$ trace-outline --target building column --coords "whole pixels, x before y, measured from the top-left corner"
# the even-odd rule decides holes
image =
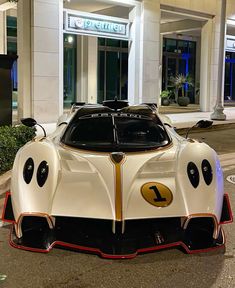
[[[226,6],[227,0],[220,0],[216,2],[218,7],[217,11],[221,11],[220,18],[219,20],[218,17],[214,20],[215,22],[215,41],[214,39],[215,46],[218,41],[218,55],[217,60],[218,58],[217,79],[217,94],[216,92],[214,111],[211,115],[211,119],[214,120],[226,120],[226,116],[223,112],[224,108],[223,106],[224,100],[224,81],[225,59],[225,48],[226,26]]]
[[[76,81],[77,93],[77,102],[93,103],[97,103],[97,80],[98,74],[97,76],[98,56],[98,38],[90,36],[77,36],[77,77]]]
[[[205,112],[206,111],[211,111],[210,106],[210,90],[214,88],[215,86],[215,80],[211,79],[211,69],[212,47],[212,29],[213,25],[212,20],[208,20],[204,26],[202,27],[201,34],[201,54],[200,75],[200,110]]]
[[[77,35],[77,77],[76,81],[77,97],[77,102],[83,102],[87,103],[87,98],[88,90],[87,92],[88,82],[88,36],[83,36]]]
[[[32,108],[32,91],[31,86],[32,88],[31,79],[31,9],[30,0],[25,0],[20,2],[19,0],[17,10],[18,15],[17,20],[17,53],[19,57],[17,61],[18,61],[18,99],[17,98],[18,104],[18,121],[22,118],[29,117],[33,117]]]
[[[0,54],[5,54],[7,53],[7,49],[6,45],[7,41],[6,24],[6,12],[4,11],[0,11]]]
[[[139,102],[152,103],[158,103],[159,101],[160,88],[159,85],[160,72],[159,68],[160,62],[160,20],[161,16],[160,9],[160,0],[143,0],[141,10],[140,27],[141,25],[140,34],[140,68],[139,81],[140,85],[139,92]]]
[[[136,104],[140,102],[139,97],[139,80],[140,70],[139,72],[140,66],[140,32],[139,34],[140,28],[140,23],[141,5],[139,4],[134,7],[129,14],[129,19],[131,23],[130,32],[129,50],[128,59],[128,101],[132,104]]]
[[[89,74],[88,81],[88,96],[87,94],[88,99],[87,103],[97,103],[97,93],[98,87],[97,82],[98,74],[97,76],[98,66],[98,38],[96,37],[88,37],[88,76]]]
[[[20,118],[29,116],[33,117],[39,122],[45,123],[56,122],[58,118],[63,112],[63,22],[63,0],[58,0],[52,1],[46,0],[18,1],[18,35],[19,75],[19,90],[18,97],[19,109],[18,113]]]

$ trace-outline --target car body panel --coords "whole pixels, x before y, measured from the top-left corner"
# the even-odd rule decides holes
[[[174,129],[168,125],[163,125],[158,118],[156,109],[145,104],[143,105],[124,108],[118,112],[103,106],[91,106],[79,107],[60,121],[56,131],[47,137],[35,138],[18,151],[12,173],[11,193],[7,207],[12,206],[14,221],[11,244],[16,247],[40,252],[49,250],[56,244],[94,252],[108,258],[125,257],[130,258],[140,252],[156,250],[179,245],[185,248],[188,253],[222,247],[225,241],[220,222],[229,223],[232,219],[228,197],[224,195],[223,174],[216,152],[206,144],[192,139],[186,139],[178,135]],[[65,137],[66,133],[76,133],[72,125],[83,121],[103,117],[102,124],[109,117],[121,119],[122,113],[127,122],[119,122],[121,128],[127,124],[133,125],[135,134],[137,127],[142,127],[136,139],[138,143],[136,150],[132,143],[119,150],[117,137],[123,137],[124,133],[114,132],[115,149],[103,143],[96,149],[83,146],[76,147],[82,133],[73,138]],[[156,134],[151,134],[159,124],[161,144],[153,148],[153,139],[149,148],[138,139]],[[40,185],[41,176],[45,181]],[[117,129],[113,121],[113,131]],[[127,129],[128,137],[132,130]],[[145,122],[141,122],[142,114]],[[31,175],[28,180],[27,172]],[[27,165],[29,158],[31,165]]]

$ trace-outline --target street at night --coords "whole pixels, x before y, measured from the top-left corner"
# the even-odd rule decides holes
[[[235,0],[0,0],[0,251],[0,288],[235,288],[235,221],[231,218],[235,211]]]

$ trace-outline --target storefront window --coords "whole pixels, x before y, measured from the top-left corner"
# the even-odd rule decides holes
[[[176,52],[177,48],[177,43],[175,39],[166,39],[165,42],[166,40],[166,45],[165,47],[167,48],[165,48],[167,52]]]
[[[235,53],[233,52],[226,52],[225,63],[225,71],[224,92],[224,96],[225,104],[234,103],[235,99],[235,87],[234,83],[235,75]]]
[[[196,52],[196,42],[176,39],[164,38],[163,41],[163,61],[162,90],[168,90],[172,91],[172,97],[173,101],[176,97],[173,95],[175,92],[175,88],[172,82],[172,76],[174,77],[179,74],[188,75],[192,78],[193,82],[193,86],[187,84],[185,87],[187,95],[190,99],[190,103],[195,103],[195,74]]]
[[[176,52],[181,53],[188,53],[188,41],[178,41],[177,49],[178,51]]]
[[[189,53],[193,55],[197,54],[196,53],[196,43],[191,41],[189,43]]]
[[[122,40],[110,39],[106,39],[106,45],[110,47],[120,47],[121,41]]]
[[[17,19],[16,17],[8,16],[7,17],[7,36],[10,37],[17,37]]]
[[[64,91],[64,108],[70,108],[72,102],[75,102],[76,96],[76,56],[77,52],[76,37],[75,35],[65,34],[64,35]]]
[[[101,103],[105,100],[111,100],[116,98],[119,99],[127,99],[128,83],[128,41],[124,41],[113,39],[109,39],[99,38],[98,41],[99,46],[98,57],[98,103]]]
[[[17,55],[17,17],[7,16],[7,54],[16,55]],[[12,95],[12,104],[13,108],[17,108],[17,94],[18,96],[17,89],[18,85],[17,72],[17,61],[15,61],[13,65],[11,73],[12,83],[13,92]]]

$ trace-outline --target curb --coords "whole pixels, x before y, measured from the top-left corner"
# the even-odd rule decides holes
[[[192,129],[190,132],[190,134],[204,132],[208,132],[218,130],[230,129],[234,129],[235,128],[235,124],[234,122],[232,123],[222,123],[224,124],[217,123],[213,124],[210,128],[206,129],[202,129],[198,128]],[[191,126],[189,127],[177,128],[177,127],[175,128],[177,133],[181,135],[181,136],[186,134],[186,133],[191,127]]]
[[[0,195],[4,194],[5,192],[9,191],[10,187],[11,175],[11,171],[7,171],[7,172],[1,175],[0,178]]]

